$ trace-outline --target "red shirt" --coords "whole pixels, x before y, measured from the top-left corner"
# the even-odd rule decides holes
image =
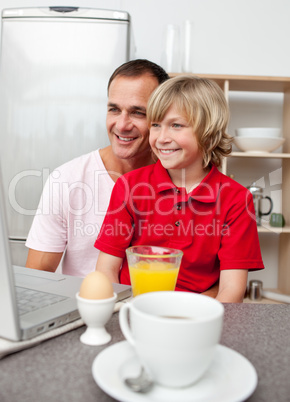
[[[186,193],[185,188],[177,188],[172,182],[168,173],[158,160],[157,163],[128,173],[118,179],[113,190],[108,210],[99,235],[95,243],[95,247],[104,252],[124,259],[119,275],[120,283],[130,284],[130,277],[125,252],[126,248],[135,245],[149,245],[164,246],[182,250],[184,254],[182,260],[177,282],[176,290],[203,292],[213,285],[219,278],[220,270],[231,269],[240,269],[255,270],[264,268],[261,255],[252,196],[248,190],[233,180],[219,172],[214,166],[201,183],[191,193]]]

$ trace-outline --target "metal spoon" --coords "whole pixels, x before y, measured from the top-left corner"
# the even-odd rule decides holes
[[[135,392],[145,393],[149,391],[152,387],[153,386],[153,382],[149,376],[146,372],[142,366],[139,376],[135,378],[129,378],[125,379],[125,383],[129,388]]]

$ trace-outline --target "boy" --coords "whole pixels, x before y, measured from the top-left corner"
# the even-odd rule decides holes
[[[145,167],[125,175],[116,182],[104,223],[95,245],[101,252],[98,259],[96,269],[104,271],[113,282],[130,283],[129,272],[124,250],[130,246],[140,244],[162,246],[181,249],[184,253],[175,290],[191,291],[203,293],[219,280],[219,290],[216,298],[222,302],[242,302],[246,290],[248,270],[264,269],[260,250],[252,197],[248,190],[218,171],[222,158],[231,152],[231,138],[225,133],[229,116],[227,103],[220,88],[212,81],[190,76],[179,76],[169,80],[156,89],[150,99],[147,108],[147,118],[150,125],[150,145],[158,160],[156,164]]]

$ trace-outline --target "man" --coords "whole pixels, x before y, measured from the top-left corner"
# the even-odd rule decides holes
[[[169,78],[166,72],[159,66],[147,60],[138,60],[128,62],[117,68],[111,77],[108,84],[108,106],[106,124],[111,146],[95,151],[77,158],[61,166],[51,174],[45,186],[39,205],[40,213],[35,216],[26,244],[29,250],[26,266],[31,268],[55,272],[62,258],[62,272],[69,275],[84,276],[95,269],[98,252],[94,247],[94,243],[103,221],[109,203],[111,192],[115,182],[119,176],[134,169],[154,163],[148,140],[149,134],[146,117],[146,110],[147,102],[151,94],[158,85]]]

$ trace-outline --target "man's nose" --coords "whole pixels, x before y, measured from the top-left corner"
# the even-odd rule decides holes
[[[129,115],[127,114],[129,113],[122,113],[118,116],[116,124],[118,130],[121,131],[127,131],[132,129],[133,125]]]

